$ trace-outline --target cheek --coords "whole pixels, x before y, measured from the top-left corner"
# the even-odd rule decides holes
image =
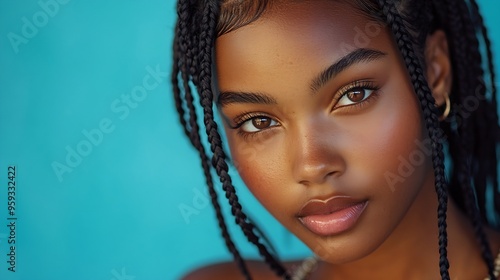
[[[411,154],[417,149],[416,142],[421,141],[423,134],[418,108],[415,100],[411,100],[411,98],[402,98],[410,100],[395,102],[394,106],[385,106],[369,120],[364,122],[356,132],[360,134],[355,136],[350,139],[352,146],[348,151],[353,151],[349,156],[352,168],[361,168],[365,170],[358,170],[359,175],[366,174],[373,176],[372,180],[376,182],[392,173],[398,174],[409,178],[411,174],[402,171],[401,165],[405,163]],[[387,187],[387,190],[393,189],[393,185],[385,186],[380,185],[379,187]],[[412,97],[410,92],[406,96]],[[416,168],[410,168],[412,171]]]
[[[257,141],[250,141],[253,143],[248,143],[239,139],[239,136],[234,133],[227,131],[229,145],[234,165],[245,184],[251,192],[263,205],[267,210],[279,220],[283,222],[284,214],[282,210],[288,207],[287,203],[293,203],[297,200],[296,196],[299,189],[291,184],[289,173],[286,169],[286,161],[289,160],[280,148],[283,147],[283,135],[278,135],[269,140],[261,142]]]
[[[425,132],[419,107],[419,103],[411,88],[409,86],[405,88],[406,94],[402,95],[399,108],[396,108],[397,113],[392,114],[390,119],[387,123],[381,122],[380,137],[384,142],[379,143],[381,150],[380,158],[385,170],[381,170],[383,176],[388,188],[392,193],[397,194],[397,190],[404,192],[413,193],[417,192],[423,183],[431,165],[430,160],[430,154],[424,154],[418,143],[422,143],[425,136]],[[418,155],[417,159],[414,155]]]
[[[427,179],[432,173],[432,165],[429,150],[422,144],[426,135],[421,118],[419,103],[410,85],[396,82],[384,88],[385,97],[381,97],[377,108],[362,122],[354,123],[354,119],[345,122],[346,127],[355,127],[346,142],[345,157],[349,162],[346,178],[351,188],[359,188],[359,193],[364,193],[371,196],[373,210],[371,220],[386,223],[386,228],[394,227],[407,211],[412,204]]]

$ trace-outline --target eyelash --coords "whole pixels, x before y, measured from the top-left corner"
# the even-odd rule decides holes
[[[380,87],[376,86],[374,82],[369,80],[357,80],[342,88],[338,92],[334,98],[334,106],[331,111],[343,108],[342,110],[347,110],[351,111],[360,109],[371,102],[374,98],[378,97]],[[254,137],[267,131],[275,126],[261,130],[256,132],[244,132],[241,128],[246,122],[250,121],[255,118],[268,118],[274,121],[274,118],[265,113],[261,112],[245,112],[235,118],[233,121],[236,125],[230,128],[232,129],[236,129],[238,134],[246,140],[251,137]],[[335,108],[335,105],[345,96],[356,89],[363,90],[372,90],[373,92],[367,97],[361,101],[356,103]]]
[[[252,119],[260,117],[261,118],[268,118],[272,120],[274,120],[274,118],[265,113],[261,112],[245,112],[234,119],[235,126],[232,126],[231,129],[233,129],[237,130],[237,133],[246,140],[251,137],[254,137],[270,129],[264,129],[260,131],[256,132],[246,132],[241,129],[241,125],[242,126],[247,122],[252,120]]]
[[[338,94],[336,94],[334,106],[345,96],[349,93],[353,91],[358,89],[367,90],[373,90],[372,94],[361,101],[354,104],[342,106],[336,108],[332,108],[332,111],[344,108],[343,110],[350,110],[348,111],[359,109],[369,104],[374,98],[378,97],[379,92],[380,88],[373,81],[369,80],[357,80],[344,87],[340,89]]]

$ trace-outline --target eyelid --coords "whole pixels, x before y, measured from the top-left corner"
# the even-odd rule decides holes
[[[333,107],[335,107],[342,97],[350,91],[357,88],[362,88],[366,89],[379,90],[379,87],[376,85],[374,80],[368,79],[362,79],[360,80],[356,80],[345,85],[338,90],[337,91],[334,98],[333,99]]]
[[[348,92],[349,91],[356,88],[367,88],[372,89],[376,88],[375,83],[373,80],[369,79],[363,79],[361,80],[357,80],[350,83],[342,87],[338,90],[339,94],[337,95],[341,96]]]
[[[232,129],[237,129],[241,127],[244,123],[254,118],[259,117],[264,117],[269,118],[275,120],[279,122],[276,118],[270,116],[270,115],[263,112],[244,112],[234,118],[233,117],[232,123],[234,123],[230,125]]]

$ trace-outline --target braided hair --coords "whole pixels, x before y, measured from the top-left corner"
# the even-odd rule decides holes
[[[494,260],[484,229],[484,224],[498,229],[495,217],[488,216],[488,212],[500,213],[500,194],[498,190],[497,164],[498,126],[495,75],[490,41],[476,0],[355,0],[350,2],[367,15],[386,25],[391,31],[404,61],[412,84],[421,106],[423,120],[432,144],[432,160],[435,178],[435,188],[438,200],[439,263],[441,279],[449,280],[447,249],[447,230],[446,213],[449,196],[455,201],[460,209],[467,214],[473,226],[490,278],[494,279]],[[228,158],[223,148],[221,136],[214,118],[213,101],[213,48],[217,37],[254,21],[259,18],[272,1],[265,0],[245,1],[223,0],[178,0],[177,10],[178,19],[175,31],[173,69],[171,79],[176,107],[185,134],[199,153],[208,188],[222,235],[229,250],[246,279],[252,279],[247,267],[231,238],[217,197],[212,171],[217,174],[226,198],[229,202],[234,220],[249,241],[256,246],[263,259],[278,276],[289,279],[290,275],[269,247],[265,245],[265,238],[259,229],[245,214],[239,201],[229,173]],[[453,105],[450,117],[442,122],[437,121],[439,113],[425,76],[424,48],[427,36],[438,29],[444,30],[447,35],[454,78],[450,100]],[[194,92],[198,93],[199,106],[203,109],[203,121],[209,148],[203,145],[195,102]],[[444,140],[451,163],[448,182],[446,182]],[[486,72],[483,68],[482,50],[486,55]],[[493,194],[491,200],[486,197]]]

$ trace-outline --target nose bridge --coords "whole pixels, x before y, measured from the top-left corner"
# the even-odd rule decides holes
[[[322,125],[319,121],[316,120],[297,127],[296,136],[292,142],[290,149],[293,159],[293,172],[296,181],[306,185],[323,183],[327,177],[341,172],[343,168],[343,162],[338,150],[337,139],[335,139],[335,129],[331,126]]]

